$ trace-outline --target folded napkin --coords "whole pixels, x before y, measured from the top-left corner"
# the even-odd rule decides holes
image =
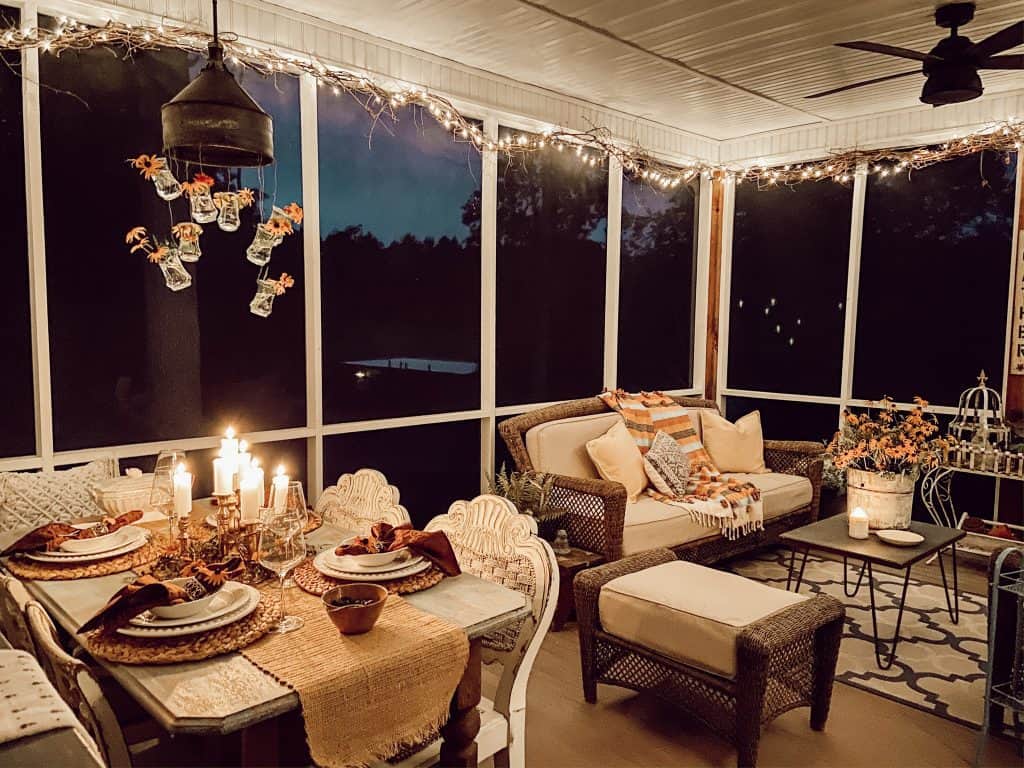
[[[370,536],[357,538],[336,548],[335,553],[340,556],[373,554],[397,550],[407,546],[411,551],[424,557],[433,562],[446,576],[458,576],[461,572],[458,561],[447,536],[443,531],[425,532],[412,529],[411,524],[405,524],[395,527],[385,522],[378,522],[372,526]]]
[[[57,522],[48,524],[34,530],[17,541],[0,554],[7,555],[18,552],[47,551],[55,551],[67,540],[83,540],[108,534],[140,520],[143,514],[142,510],[133,510],[115,517],[105,517],[100,521],[86,528],[77,528],[66,523]]]
[[[189,578],[182,586],[168,581],[160,581],[151,576],[141,576],[115,593],[106,605],[78,629],[79,634],[101,627],[111,630],[127,625],[132,618],[154,607],[176,605],[205,597],[217,591],[231,578],[241,573],[243,569],[241,558],[235,557],[226,561],[208,565],[199,560],[182,569],[182,576]]]

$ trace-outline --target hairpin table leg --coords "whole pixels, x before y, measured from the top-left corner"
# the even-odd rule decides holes
[[[867,560],[868,579],[871,602],[871,612],[876,663],[881,670],[888,670],[893,664],[896,657],[896,651],[900,636],[900,630],[911,572],[911,568],[906,568],[893,639],[889,641],[883,641],[879,638],[875,594],[875,584],[871,562]],[[891,642],[891,646],[887,651],[885,647],[887,642]]]
[[[798,592],[801,585],[805,567],[807,562],[809,548],[804,548],[802,555],[802,560],[795,587],[793,591]],[[792,547],[787,580],[787,592],[791,588],[793,577],[794,566],[796,554],[796,547]]]

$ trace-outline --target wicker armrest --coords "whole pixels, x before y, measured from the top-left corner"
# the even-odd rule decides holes
[[[746,652],[762,657],[770,656],[786,648],[815,631],[833,622],[841,621],[846,613],[844,607],[837,599],[820,593],[809,600],[792,605],[750,625],[741,632],[738,638],[738,645],[741,656]]]
[[[765,440],[764,445],[765,464],[767,468],[777,472],[807,477],[812,484],[811,521],[818,520],[819,513],[825,448],[822,444],[811,441],[795,441]]]
[[[572,544],[588,551],[600,553],[610,562],[619,559],[621,551],[627,494],[623,484],[599,479],[579,478],[561,475],[551,475],[554,479],[550,502],[551,506],[565,510],[564,526]]]

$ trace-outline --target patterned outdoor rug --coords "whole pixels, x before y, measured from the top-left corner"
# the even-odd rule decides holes
[[[987,637],[987,599],[961,592],[959,625],[951,624],[942,587],[923,583],[911,576],[895,663],[887,672],[878,668],[875,660],[867,576],[856,597],[846,598],[843,588],[843,563],[809,556],[800,593],[825,592],[846,605],[846,628],[841,646],[836,680],[974,727],[982,723]],[[785,589],[787,580],[789,548],[763,552],[758,555],[734,561],[727,567],[738,574]],[[903,576],[874,569],[880,638],[888,639],[893,636]],[[851,589],[860,566],[850,562]]]

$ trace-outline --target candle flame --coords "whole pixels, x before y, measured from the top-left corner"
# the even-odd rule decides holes
[[[251,465],[254,469],[259,467],[260,465],[260,460],[257,458],[253,458],[251,462]]]
[[[247,451],[249,447],[247,440],[242,439],[239,443],[239,451],[243,453]]]
[[[283,464],[282,464],[277,467],[276,472],[275,471],[276,476],[283,476],[285,472],[285,468]]]
[[[229,426],[226,430],[225,434],[228,439],[233,439],[235,435],[235,431],[233,426]]]
[[[181,476],[185,474],[186,469],[184,463],[178,463],[175,469],[175,475]]]

